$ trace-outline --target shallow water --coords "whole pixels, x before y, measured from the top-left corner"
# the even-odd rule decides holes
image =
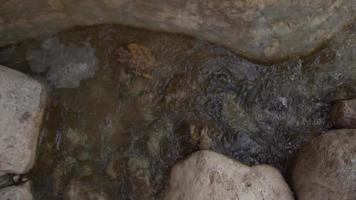
[[[36,166],[29,175],[32,181],[35,199],[158,199],[164,188],[169,170],[174,164],[196,150],[209,149],[228,155],[250,165],[263,163],[270,164],[280,169],[288,180],[289,168],[297,148],[312,136],[330,128],[327,122],[327,114],[333,100],[356,97],[356,28],[348,27],[319,51],[305,58],[299,58],[268,66],[246,60],[221,47],[185,36],[153,32],[113,25],[74,28],[55,35],[29,40],[0,50],[0,64],[11,67],[29,74],[49,86],[50,100],[40,140]],[[152,52],[155,62],[150,78],[145,78],[118,61],[117,49],[133,43],[146,47]]]

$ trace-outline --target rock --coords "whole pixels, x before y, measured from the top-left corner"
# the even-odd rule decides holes
[[[318,48],[346,25],[352,22],[355,16],[356,4],[351,0],[301,0],[297,1],[275,0],[255,0],[251,1],[211,0],[172,0],[168,1],[158,0],[107,0],[103,1],[85,0],[78,0],[74,5],[72,1],[35,0],[25,3],[20,0],[7,0],[0,8],[0,13],[3,13],[5,23],[0,23],[0,47],[12,42],[50,32],[56,32],[73,26],[109,23],[117,23],[161,31],[188,34],[214,42],[230,48],[236,52],[250,58],[262,61],[272,61],[292,56],[305,55]]]
[[[251,167],[245,165],[237,161],[228,158],[222,155],[209,151],[200,151],[193,154],[186,160],[178,164],[172,169],[168,188],[163,199],[170,200],[205,200],[228,199],[253,200],[291,200],[293,197],[291,192],[280,173],[275,169],[266,165],[259,165]]]
[[[296,160],[292,173],[294,186],[296,192],[299,200],[317,200],[336,199],[351,200],[356,199],[356,130],[348,129],[342,129],[328,132],[313,139],[301,149]]]
[[[0,65],[0,117],[0,171],[8,173],[20,174],[27,173],[32,167],[35,160],[37,141],[39,135],[45,104],[46,91],[44,86],[31,78],[21,73]]]
[[[356,99],[351,99],[349,100],[343,100],[335,102],[333,106],[329,116],[331,124],[336,128],[349,128],[351,129],[356,128]]]
[[[0,199],[3,200],[32,200],[33,198],[33,197],[28,184],[23,185],[15,186],[5,188],[0,190]]]
[[[69,45],[65,45],[60,42],[58,38],[49,38],[41,44],[41,49],[28,50],[27,55],[32,72],[37,73],[42,73],[47,71],[46,79],[56,88],[73,88],[78,87],[81,81],[90,78],[92,78],[95,74],[97,66],[97,59],[95,55],[95,49],[91,47],[89,43],[87,42],[79,46]]]

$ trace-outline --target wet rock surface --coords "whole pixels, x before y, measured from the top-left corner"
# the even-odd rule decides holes
[[[295,190],[299,200],[307,200],[311,199],[315,200],[334,199],[343,199],[347,200],[356,199],[356,134],[356,130],[352,129],[344,129],[342,130],[334,130],[321,135],[313,139],[300,150],[293,169],[293,181]]]
[[[294,200],[293,196],[288,186],[279,171],[268,165],[259,165],[250,167],[228,158],[222,155],[209,151],[198,151],[182,162],[174,166],[171,172],[169,184],[163,199],[168,200],[180,200],[184,199],[188,200],[206,200],[229,199],[254,200],[273,200],[277,199],[284,200]]]
[[[103,1],[87,0],[80,0],[74,5],[72,1],[49,0],[34,0],[25,3],[20,0],[8,0],[3,2],[0,11],[0,46],[26,38],[54,32],[77,25],[87,25],[107,23],[116,23],[156,30],[187,34],[195,36],[223,45],[244,56],[261,61],[273,61],[297,55],[305,55],[317,49],[326,41],[343,28],[354,20],[356,6],[353,0],[301,0],[297,1],[283,0],[256,0],[252,1],[212,0],[172,0],[168,1],[158,0],[107,0]]]
[[[1,118],[0,123],[0,171],[7,173],[21,174],[26,173],[31,169],[35,161],[37,142],[41,126],[43,113],[45,108],[46,89],[43,85],[26,75],[0,65],[0,114]]]
[[[330,123],[336,128],[347,128],[352,129],[356,128],[356,99],[351,99],[347,100],[344,100],[336,101],[333,106],[329,117],[330,119]]]
[[[90,181],[89,189],[108,199],[159,199],[166,184],[169,171],[177,161],[184,159],[193,152],[203,148],[215,151],[249,165],[268,164],[279,169],[285,176],[291,163],[291,159],[296,150],[315,133],[323,131],[330,127],[327,121],[332,102],[339,99],[347,99],[356,96],[356,72],[355,67],[356,37],[355,26],[350,26],[339,34],[321,50],[305,58],[298,58],[272,65],[258,64],[242,58],[225,49],[206,42],[180,35],[160,33],[118,26],[106,25],[102,26],[77,27],[47,38],[29,40],[0,50],[0,62],[15,69],[20,70],[49,83],[51,100],[39,145],[39,157],[37,165],[31,173],[33,180],[33,191],[36,199],[66,199],[71,183]],[[82,76],[85,71],[75,70],[79,65],[70,65],[80,76],[71,76],[79,87],[65,88],[55,87],[48,75],[49,71],[37,72],[33,66],[47,52],[56,52],[63,60],[70,46],[76,51],[90,48],[96,59],[95,72],[93,76]],[[127,49],[128,45],[133,43],[148,49],[154,58],[156,67],[149,67],[150,78],[143,77],[130,67],[130,62],[119,62],[117,50],[121,48]],[[45,50],[43,45],[49,39],[58,43]],[[60,66],[52,64],[47,69],[53,68],[53,72],[61,73]],[[135,65],[139,72],[145,72],[146,67]],[[49,62],[57,58],[54,54],[48,58]],[[86,61],[94,59],[86,57]],[[29,61],[29,55],[34,55]],[[142,58],[143,54],[135,58]]]

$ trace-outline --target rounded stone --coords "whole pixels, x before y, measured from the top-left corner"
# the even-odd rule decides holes
[[[258,165],[250,167],[228,157],[209,151],[200,151],[193,154],[187,159],[182,162],[175,165],[171,172],[170,177],[169,185],[164,195],[164,200],[177,200],[184,199],[205,200],[228,199],[253,200],[292,200],[293,196],[288,186],[285,182],[279,171],[268,165]]]

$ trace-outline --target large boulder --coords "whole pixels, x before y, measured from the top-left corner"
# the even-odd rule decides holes
[[[326,133],[313,139],[301,149],[297,157],[293,171],[293,177],[294,187],[299,200],[332,200],[336,199],[345,200],[352,200],[356,199],[356,130],[345,129],[343,130],[337,130]]]
[[[170,177],[169,185],[164,195],[164,199],[169,200],[213,200],[228,199],[251,200],[292,200],[293,196],[288,186],[279,172],[272,167],[265,165],[259,165],[250,167],[222,155],[209,151],[199,151],[190,156],[188,159],[178,164],[172,169]]]
[[[0,199],[3,200],[33,200],[33,197],[30,189],[29,184],[24,184],[24,185],[8,187],[0,190]]]
[[[116,23],[162,31],[188,34],[227,46],[236,52],[253,59],[264,61],[271,61],[297,55],[305,55],[321,46],[323,42],[329,39],[346,25],[352,22],[355,16],[356,5],[353,0],[300,0],[296,1],[286,0],[252,0],[248,1],[238,0],[171,0],[167,1],[161,0],[79,0],[75,1],[63,0],[33,0],[29,1],[17,0],[8,0],[1,3],[0,12],[0,46],[26,38],[61,30],[76,25],[87,25],[107,23]]]
[[[27,173],[33,166],[35,159],[37,142],[40,130],[45,104],[46,91],[44,86],[26,75],[3,66],[0,66],[0,120],[0,171],[8,173],[19,174]]]

